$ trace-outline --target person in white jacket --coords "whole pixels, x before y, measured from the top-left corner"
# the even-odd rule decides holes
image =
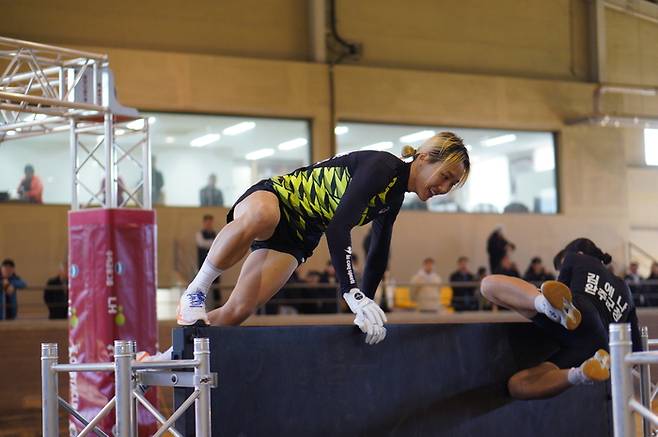
[[[429,312],[439,312],[443,309],[440,300],[440,285],[442,281],[440,276],[434,270],[435,263],[434,259],[428,257],[423,260],[422,267],[411,279],[410,297],[418,306],[418,311]]]

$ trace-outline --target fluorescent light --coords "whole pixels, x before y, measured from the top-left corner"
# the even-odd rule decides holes
[[[308,140],[304,138],[298,138],[283,142],[278,145],[278,149],[283,151],[284,150],[290,150],[298,148],[304,146],[308,144]]]
[[[644,137],[645,159],[646,164],[653,166],[658,165],[658,129],[644,129]]]
[[[248,121],[246,122],[242,122],[231,126],[226,128],[222,132],[223,134],[232,136],[240,134],[255,128],[255,122]]]
[[[123,129],[116,129],[115,131],[115,135],[120,136],[118,135],[123,135],[127,132]]]
[[[375,150],[379,151],[391,149],[393,146],[393,142],[388,141],[384,141],[361,147],[361,150]]]
[[[133,130],[140,130],[144,128],[144,119],[138,119],[133,121],[126,124],[126,127]]]
[[[194,139],[190,142],[190,146],[195,147],[203,147],[219,140],[221,136],[219,135],[221,134],[214,133],[210,133],[212,134],[207,134],[200,137]]]
[[[341,135],[345,134],[349,132],[349,128],[346,126],[336,126],[334,130],[335,135]]]
[[[400,142],[407,143],[411,143],[421,141],[429,138],[435,135],[437,133],[432,130],[423,130],[418,132],[417,132],[400,137]]]
[[[245,159],[248,160],[257,160],[273,155],[275,151],[271,148],[267,148],[263,149],[260,149],[249,153],[245,155]]]
[[[12,130],[10,130],[6,132],[7,137],[8,136],[12,136],[16,135],[16,131]]]
[[[175,138],[172,136],[169,136],[165,137],[165,143],[168,144],[173,144],[175,142]]]
[[[149,124],[155,124],[157,121],[156,117],[152,116],[151,115],[148,119]]]
[[[42,114],[36,114],[34,118],[36,120],[42,120],[48,117],[46,116],[48,115]]]
[[[488,147],[499,145],[515,141],[516,139],[516,135],[512,134],[503,135],[494,137],[481,141],[481,145]]]

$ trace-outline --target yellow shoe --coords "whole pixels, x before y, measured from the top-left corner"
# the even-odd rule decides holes
[[[574,330],[580,325],[582,318],[580,311],[573,305],[573,300],[571,290],[564,284],[558,281],[551,280],[543,283],[541,287],[541,291],[550,305],[560,312],[560,322],[567,330]]]
[[[589,379],[593,381],[605,381],[609,379],[610,375],[609,366],[610,368],[610,358],[608,352],[602,349],[599,349],[594,356],[588,359],[581,365],[581,369],[584,375]]]

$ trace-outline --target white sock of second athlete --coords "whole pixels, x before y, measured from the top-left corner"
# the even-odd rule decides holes
[[[543,294],[539,293],[534,300],[534,305],[537,312],[544,314],[552,320],[556,322],[560,322],[560,317],[558,313],[552,305],[548,301]]]
[[[205,295],[216,278],[220,276],[222,272],[222,270],[216,267],[206,258],[198,273],[188,287],[187,292],[195,291],[200,290]]]

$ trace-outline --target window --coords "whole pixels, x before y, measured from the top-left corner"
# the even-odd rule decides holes
[[[658,129],[644,129],[644,138],[645,160],[646,165],[654,166],[658,166]]]
[[[179,206],[199,206],[202,201],[201,190],[208,186],[212,174],[215,179],[215,190],[205,190],[205,204],[218,205],[217,190],[221,191],[222,205],[229,206],[251,185],[261,179],[291,171],[310,162],[310,143],[308,122],[303,120],[162,113],[143,113],[149,120],[154,172],[152,181],[155,204]],[[71,173],[68,132],[0,142],[0,192],[8,192],[9,198],[18,198],[17,188],[27,164],[32,166],[44,185],[43,196],[44,203],[68,204],[71,198]],[[100,166],[91,161],[91,166],[84,168],[81,178],[90,189],[100,191],[102,184],[102,172]],[[124,179],[139,179],[139,169],[126,160],[120,173]],[[86,199],[87,193],[81,190],[81,197]],[[118,130],[117,142],[123,142]],[[102,151],[96,155],[103,162]],[[93,144],[94,137],[86,139]],[[129,185],[133,180],[125,180]]]
[[[157,119],[151,126],[151,142],[156,170],[162,173],[163,181],[162,194],[159,201],[167,205],[186,206],[200,206],[200,190],[207,185],[211,175],[216,175],[216,186],[222,192],[224,205],[229,206],[250,186],[261,179],[288,172],[310,163],[310,144],[308,122],[300,120],[295,120],[199,115],[153,113],[145,115]],[[156,176],[152,182],[155,189]]]
[[[424,140],[441,131],[452,131],[464,139],[471,159],[471,174],[465,186],[444,196],[438,196],[423,204],[413,192],[407,195],[403,208],[447,212],[511,213],[518,212],[549,214],[556,214],[558,202],[556,186],[555,153],[554,135],[550,132],[539,132],[428,126],[412,126],[340,122],[335,129],[339,154],[362,149],[384,150],[400,156],[403,145],[408,144],[418,147]]]

